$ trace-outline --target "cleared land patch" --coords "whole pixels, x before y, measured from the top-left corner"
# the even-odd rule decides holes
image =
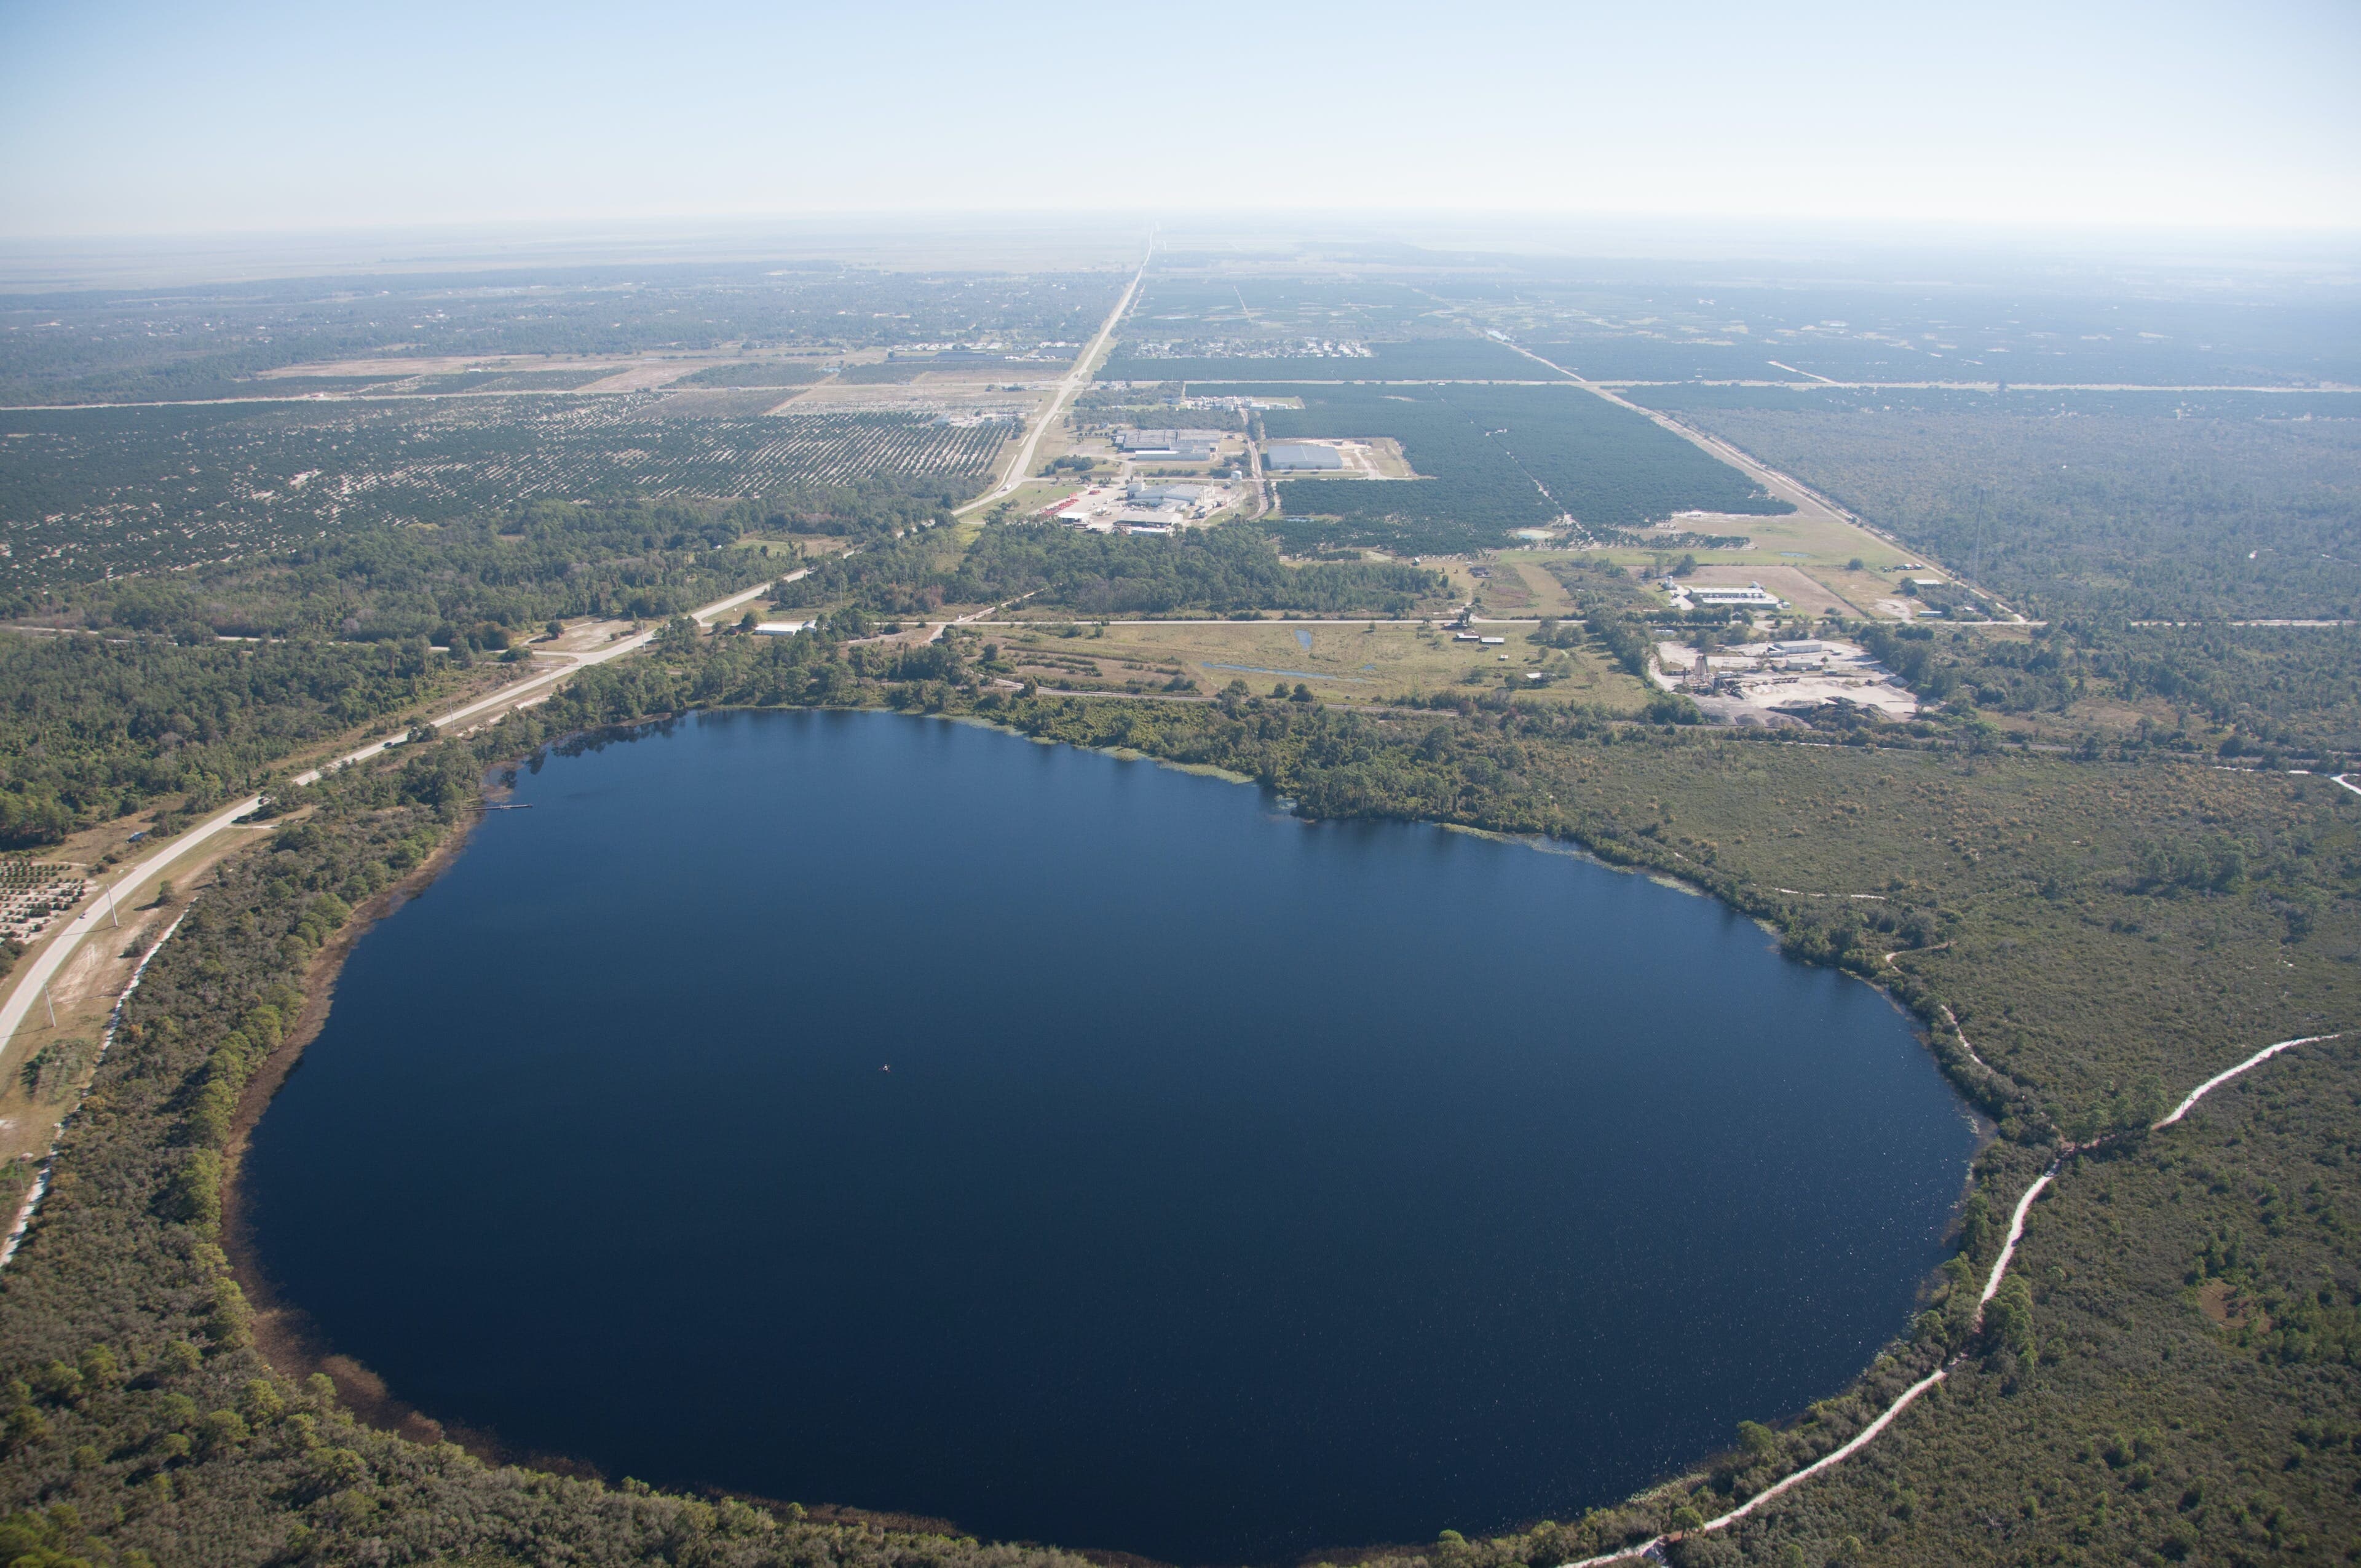
[[[1504,639],[1500,644],[1455,641],[1449,630],[1388,621],[1260,621],[1225,624],[1107,625],[1065,638],[1050,624],[1040,629],[982,628],[1022,676],[1071,690],[1123,689],[1131,682],[1154,691],[1177,674],[1211,692],[1239,679],[1258,695],[1303,683],[1323,702],[1362,705],[1516,689],[1543,702],[1577,702],[1621,713],[1644,710],[1652,694],[1641,682],[1616,669],[1597,651],[1543,649],[1528,641],[1529,626],[1485,624],[1477,631]]]

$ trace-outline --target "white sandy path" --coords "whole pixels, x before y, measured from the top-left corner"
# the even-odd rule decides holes
[[[0,1268],[13,1259],[49,1187],[57,1150],[64,1136],[68,1118],[61,1120],[33,1182],[20,1204],[4,1243],[0,1243]],[[103,1061],[119,1029],[124,1005],[137,987],[148,968],[186,916],[185,907],[152,943],[135,968],[109,1016],[100,1045],[98,1061]]]
[[[1704,1522],[1693,1534],[1722,1530],[1810,1477],[1843,1461],[1878,1436],[1909,1406],[1946,1378],[1960,1356],[1904,1390],[1877,1418],[1844,1444],[1761,1492],[1738,1508]],[[1989,1273],[1979,1299],[1974,1322],[1980,1326],[1984,1307],[1994,1298],[2022,1238],[2031,1207],[2057,1176],[2065,1158],[2077,1151],[2070,1146],[2026,1190],[2015,1205],[2004,1245]],[[2151,1125],[2151,1132],[2178,1123],[2209,1092],[2280,1053],[2298,1047],[2343,1038],[2342,1032],[2276,1042],[2201,1084],[2170,1113]],[[1565,1563],[1561,1568],[1592,1568],[1655,1553],[1669,1539],[1661,1534],[1629,1548]]]
[[[2264,1048],[2240,1063],[2208,1080],[2187,1096],[2170,1113],[2153,1124],[2153,1129],[2160,1129],[2180,1121],[2208,1093],[2226,1081],[2242,1074],[2281,1052],[2301,1046],[2342,1038],[2342,1033],[2296,1038],[2277,1043]]]

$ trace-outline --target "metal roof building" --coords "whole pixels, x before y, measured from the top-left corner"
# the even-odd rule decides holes
[[[1126,488],[1126,500],[1135,505],[1151,507],[1173,505],[1189,506],[1196,504],[1205,494],[1205,487],[1184,484],[1134,483]]]
[[[1759,583],[1750,583],[1745,588],[1700,586],[1687,589],[1689,597],[1699,605],[1732,607],[1777,609],[1781,602],[1776,596],[1763,589]]]
[[[1222,439],[1222,432],[1196,429],[1143,429],[1117,430],[1113,434],[1113,442],[1119,449],[1137,455],[1169,455],[1202,457],[1210,455]]]

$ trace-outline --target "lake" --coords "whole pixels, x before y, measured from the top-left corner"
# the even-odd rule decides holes
[[[257,1130],[244,1179],[259,1264],[326,1338],[430,1415],[643,1480],[947,1518],[972,1532],[1213,1563],[1576,1516],[1841,1387],[1907,1320],[1964,1185],[1973,1130],[1902,1014],[1862,982],[1784,959],[1763,929],[1710,900],[1563,853],[1415,824],[1303,824],[1264,790],[944,721],[878,713],[700,716],[545,761],[435,883],[356,944],[327,1024]]]

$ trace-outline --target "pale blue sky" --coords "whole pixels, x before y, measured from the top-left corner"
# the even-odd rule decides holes
[[[2235,4],[1522,4],[1078,5],[421,3],[395,6],[0,0],[0,237],[963,210],[1591,213],[2257,229],[2361,228],[2361,6],[2351,0]]]

